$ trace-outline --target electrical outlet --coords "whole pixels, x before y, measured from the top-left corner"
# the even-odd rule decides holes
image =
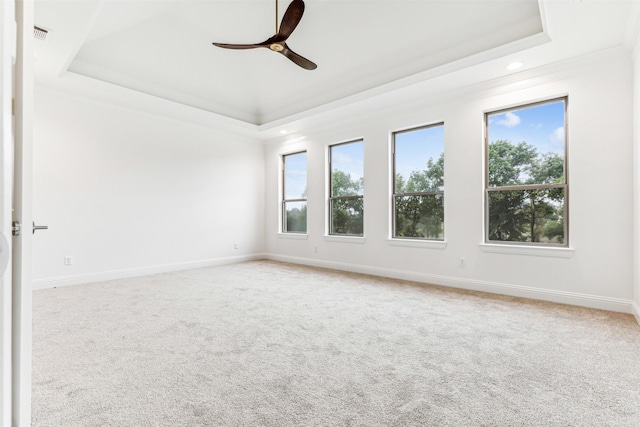
[[[459,260],[459,267],[466,267],[466,258],[462,257],[460,257]]]
[[[238,250],[237,249],[239,248],[238,243],[234,243],[234,249]]]
[[[69,266],[73,264],[73,257],[71,256],[64,256],[64,265]]]

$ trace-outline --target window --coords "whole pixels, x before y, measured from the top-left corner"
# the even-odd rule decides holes
[[[363,140],[334,145],[329,147],[330,192],[329,203],[329,235],[336,235],[363,236],[363,176],[364,172],[363,163],[364,153]]]
[[[444,123],[393,133],[393,238],[444,240]]]
[[[282,233],[307,233],[307,152],[300,152],[282,156],[283,191],[282,206]]]
[[[566,123],[567,97],[489,113],[485,114],[486,134],[486,173],[485,182],[486,196],[485,205],[486,228],[485,241],[490,242],[517,242],[529,244],[567,246],[567,207],[568,201]]]

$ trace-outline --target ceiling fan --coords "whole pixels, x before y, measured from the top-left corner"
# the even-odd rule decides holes
[[[317,68],[316,64],[294,52],[287,46],[286,41],[290,36],[299,23],[304,12],[305,6],[303,0],[293,0],[287,9],[284,15],[280,26],[278,26],[278,0],[275,0],[276,4],[276,34],[262,43],[252,44],[236,44],[214,43],[212,44],[221,48],[232,49],[243,49],[268,48],[283,55],[302,68],[309,70],[313,70]]]

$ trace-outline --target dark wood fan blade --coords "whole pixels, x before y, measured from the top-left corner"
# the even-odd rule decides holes
[[[281,42],[285,41],[292,33],[299,23],[303,15],[305,8],[305,3],[301,0],[294,0],[289,6],[286,11],[284,15],[277,35],[277,41]]]
[[[288,7],[283,17],[280,27],[276,35],[261,43],[253,44],[236,44],[214,43],[212,44],[218,47],[239,50],[261,48],[268,48],[273,51],[280,53],[299,66],[308,70],[315,70],[318,66],[311,61],[294,52],[287,46],[285,42],[295,29],[299,23],[303,15],[305,8],[304,0],[293,0]]]
[[[305,69],[310,70],[315,70],[317,67],[317,65],[311,61],[305,58],[294,52],[284,43],[284,49],[280,53],[282,54],[296,64]]]
[[[262,47],[264,46],[260,44],[231,44],[215,43],[211,43],[214,45],[218,47],[229,49],[252,49]]]

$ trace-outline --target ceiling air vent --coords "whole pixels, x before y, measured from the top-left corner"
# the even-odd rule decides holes
[[[39,40],[44,41],[46,41],[49,33],[49,30],[46,29],[41,27],[35,26],[34,27],[34,37]]]

